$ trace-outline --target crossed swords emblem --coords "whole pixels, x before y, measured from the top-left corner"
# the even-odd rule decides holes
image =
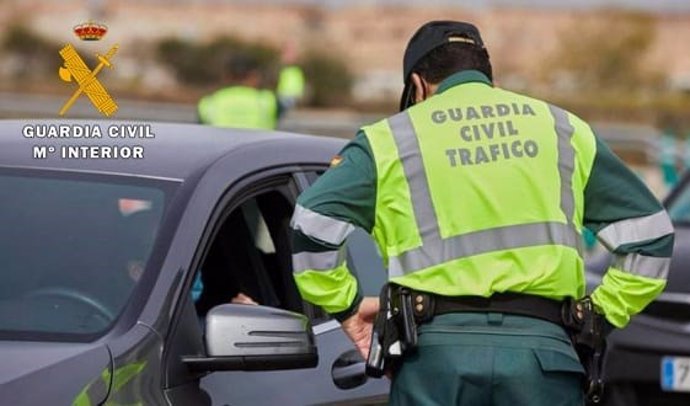
[[[111,60],[119,48],[117,44],[112,47],[105,55],[96,54],[100,63],[92,70],[89,69],[74,47],[69,43],[59,51],[59,52],[64,61],[64,66],[60,67],[58,73],[60,78],[64,81],[69,82],[73,79],[76,81],[79,87],[72,95],[63,106],[59,113],[61,117],[71,108],[81,94],[84,93],[99,112],[106,116],[110,116],[116,112],[118,107],[113,99],[97,78],[97,76],[104,67],[112,68]]]

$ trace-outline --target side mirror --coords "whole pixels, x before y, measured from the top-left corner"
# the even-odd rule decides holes
[[[301,314],[271,307],[250,305],[224,304],[211,309],[206,317],[205,340],[208,357],[183,357],[183,362],[194,371],[245,370],[271,370],[311,368],[318,364],[318,355],[311,326],[307,317]]]

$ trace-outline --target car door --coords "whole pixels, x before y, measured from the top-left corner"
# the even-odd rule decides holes
[[[390,381],[386,378],[378,379],[370,378],[365,375],[365,361],[358,353],[350,340],[341,329],[339,323],[329,317],[320,309],[315,309],[311,317],[319,347],[320,367],[324,369],[323,374],[330,380],[329,385],[337,387],[344,398],[337,401],[346,399],[356,400],[357,404],[383,404],[387,403]],[[371,236],[361,228],[356,228],[347,240],[347,260],[350,271],[356,275],[363,295],[378,297],[381,288],[388,278],[376,246]],[[301,192],[311,185],[326,168],[314,168],[295,174],[295,180]]]
[[[350,404],[370,404],[385,403],[388,392],[388,380],[372,379],[364,376],[364,361],[359,355],[336,321],[329,319],[323,311],[301,300],[293,281],[289,240],[289,223],[297,196],[309,184],[306,176],[299,168],[287,168],[256,176],[240,190],[234,191],[217,205],[218,214],[212,217],[216,223],[209,226],[214,231],[208,241],[199,248],[200,261],[181,293],[183,300],[192,301],[197,320],[193,323],[187,322],[187,336],[203,337],[203,316],[212,306],[233,301],[238,290],[261,305],[276,307],[307,314],[312,322],[319,355],[319,363],[316,368],[280,371],[216,371],[199,378],[197,389],[210,399],[206,403],[214,405],[292,405],[345,403]],[[198,273],[202,275],[203,293],[197,295],[193,293]],[[365,289],[366,294],[377,293],[376,281],[372,280]],[[366,244],[366,234],[357,233],[355,247]],[[376,253],[372,245],[360,250],[369,254]],[[229,269],[236,273],[231,277]]]

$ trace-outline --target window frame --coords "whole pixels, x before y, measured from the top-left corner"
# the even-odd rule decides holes
[[[225,186],[223,193],[214,204],[213,210],[208,217],[204,230],[196,245],[189,268],[184,273],[184,277],[175,292],[175,297],[171,311],[172,315],[165,339],[161,369],[163,389],[184,384],[200,378],[203,374],[191,372],[182,362],[182,355],[197,354],[206,356],[206,351],[202,332],[191,296],[191,291],[195,275],[205,259],[218,233],[232,211],[240,207],[243,202],[252,197],[276,188],[281,185],[290,196],[286,196],[294,207],[299,192],[293,176],[295,172],[300,171],[300,167],[293,164],[269,169],[249,174],[234,183]]]
[[[189,273],[192,284],[197,273],[206,260],[221,230],[231,215],[250,199],[272,191],[277,191],[283,195],[294,208],[296,200],[296,189],[292,177],[290,173],[284,173],[262,178],[235,193],[229,191],[224,194],[216,208],[219,213],[212,222],[210,235],[201,243],[203,253],[199,256],[195,255],[195,260]],[[190,277],[188,279],[182,294],[189,294],[191,291]],[[199,247],[196,248],[198,254]]]

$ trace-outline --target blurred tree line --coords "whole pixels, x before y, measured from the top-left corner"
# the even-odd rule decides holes
[[[246,42],[234,37],[225,36],[217,38],[206,44],[202,44],[177,38],[166,38],[156,44],[158,61],[173,72],[180,83],[192,86],[216,86],[221,83],[226,75],[224,70],[230,62],[250,59],[260,66],[266,77],[266,80],[273,84],[269,74],[275,73],[279,63],[279,54],[276,49],[264,44]]]
[[[568,75],[577,92],[639,93],[661,91],[665,83],[665,77],[649,56],[656,34],[655,20],[651,15],[632,11],[605,10],[590,18],[580,19],[562,31],[559,37],[559,44],[554,53],[546,60],[550,74],[559,73]]]
[[[58,43],[37,34],[22,24],[17,24],[9,27],[1,41],[3,51],[13,56],[15,60],[11,62],[10,73],[16,80],[29,79],[46,73],[52,70],[56,71],[61,62],[61,58],[57,52],[61,47]]]
[[[593,117],[601,120],[646,122],[679,136],[687,136],[690,132],[690,94],[670,88],[663,64],[665,60],[654,60],[652,54],[656,33],[656,20],[651,14],[639,12],[616,10],[603,10],[595,14],[588,14],[586,18],[578,19],[560,33],[556,50],[545,59],[543,74],[550,86],[552,97],[565,106],[587,117]]]
[[[10,26],[0,40],[0,49],[5,67],[5,74],[9,75],[14,85],[20,88],[25,84],[35,84],[40,88],[45,88],[46,83],[59,83],[54,80],[57,76],[58,69],[64,62],[59,53],[65,44],[43,36],[30,29],[24,23],[17,23]],[[81,57],[89,67],[94,67],[99,63],[96,55],[79,48],[79,43],[74,43]]]
[[[176,38],[166,38],[157,43],[157,55],[159,62],[173,72],[182,85],[207,87],[222,85],[226,75],[224,71],[227,65],[249,59],[257,64],[264,76],[264,83],[266,88],[275,88],[276,82],[281,65],[279,50],[265,43],[246,41],[237,37],[223,36],[206,43],[193,42]],[[306,103],[311,106],[322,107],[338,106],[349,103],[350,90],[355,79],[344,60],[334,53],[324,50],[308,49],[296,63],[304,71],[307,81],[308,90]]]
[[[541,83],[548,98],[588,118],[644,122],[679,133],[687,133],[690,129],[690,94],[670,90],[662,69],[664,60],[652,60],[651,55],[656,29],[654,17],[647,14],[617,10],[584,14],[558,34],[558,43],[553,52],[533,64],[543,67],[538,81],[529,85],[536,90]],[[146,51],[139,50],[137,58],[151,58],[137,63],[153,63],[173,74],[181,93],[199,95],[223,84],[223,70],[228,60],[252,58],[259,62],[265,77],[265,86],[273,89],[281,65],[280,50],[264,42],[248,41],[236,36],[222,36],[206,42],[191,41],[178,38],[165,38],[154,42],[136,43]],[[62,62],[58,52],[62,45],[52,39],[38,34],[26,25],[18,23],[6,29],[0,43],[4,64],[2,72],[10,77],[12,85],[23,83],[57,83],[55,73]],[[308,89],[305,105],[317,107],[344,106],[363,109],[371,106],[353,104],[349,99],[355,78],[345,59],[347,55],[328,48],[311,47],[306,50],[296,62],[305,71]],[[94,66],[96,62],[92,52],[79,52],[89,66]],[[390,105],[386,104],[385,112],[390,112]]]
[[[264,42],[247,41],[235,36],[222,36],[205,43],[195,42],[177,38],[165,38],[147,46],[154,48],[155,61],[172,72],[180,86],[201,93],[226,84],[223,70],[234,60],[251,60],[257,63],[264,77],[264,87],[275,88],[279,71],[281,67],[280,50]],[[20,23],[9,27],[0,41],[0,45],[6,64],[10,63],[5,73],[10,75],[13,83],[40,81],[55,77],[58,68],[63,62],[57,51],[64,45],[42,36]],[[316,107],[328,107],[348,105],[354,77],[343,58],[329,50],[310,48],[296,62],[303,70],[307,79],[307,97],[304,104]],[[89,52],[79,52],[88,66],[93,67],[97,64],[96,58]]]

